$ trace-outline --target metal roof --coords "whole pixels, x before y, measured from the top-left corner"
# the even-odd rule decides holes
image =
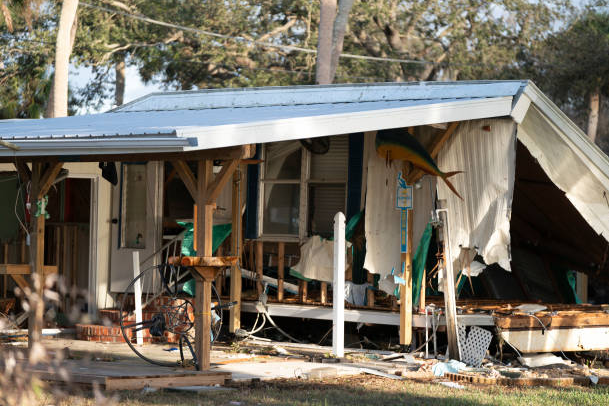
[[[15,156],[109,154],[187,151],[348,133],[510,115],[516,98],[529,82],[523,81],[475,81],[471,82],[431,82],[279,87],[205,90],[178,92],[153,93],[106,113],[39,120],[0,120],[0,138],[18,145],[21,149],[16,152],[0,148],[0,156]]]

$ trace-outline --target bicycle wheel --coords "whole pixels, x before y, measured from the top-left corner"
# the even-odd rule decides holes
[[[180,347],[184,341],[182,337],[194,332],[194,307],[191,299],[180,291],[181,283],[191,277],[189,269],[164,264],[159,266],[150,267],[141,273],[129,284],[124,293],[121,302],[119,320],[122,334],[125,341],[136,355],[150,363],[162,366],[169,366],[184,365],[195,359],[194,354],[190,346],[188,353],[184,354]],[[142,321],[136,321],[134,311],[136,298],[135,291],[138,287],[138,294],[142,309]],[[165,348],[154,346],[139,347],[134,345],[138,331],[142,334],[145,343],[162,344]]]

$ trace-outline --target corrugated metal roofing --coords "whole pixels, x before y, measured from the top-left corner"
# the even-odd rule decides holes
[[[144,152],[172,152],[215,148],[374,130],[509,115],[516,97],[529,82],[523,81],[478,81],[474,82],[451,82],[395,83],[206,90],[179,92],[154,93],[106,113],[40,120],[0,120],[0,139],[9,140],[22,149],[16,152],[0,148],[0,156],[76,155],[93,154],[118,154]]]

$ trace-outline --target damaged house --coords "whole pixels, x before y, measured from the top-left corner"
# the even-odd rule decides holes
[[[241,313],[257,313],[256,300],[265,293],[268,316],[332,320],[333,251],[331,241],[337,211],[346,214],[347,262],[347,302],[344,321],[397,326],[402,344],[411,344],[413,332],[428,327],[437,313],[440,323],[488,328],[521,352],[609,349],[609,297],[602,287],[609,283],[609,159],[535,85],[527,81],[477,81],[463,82],[395,83],[212,90],[154,93],[102,114],[39,120],[8,120],[0,122],[0,138],[16,148],[0,148],[2,201],[2,294],[9,299],[15,286],[28,286],[27,275],[33,272],[55,273],[87,293],[78,302],[93,326],[103,315],[117,321],[116,311],[134,279],[133,252],[138,252],[141,271],[183,254],[223,258],[238,257],[238,263],[223,261],[211,278],[219,297],[235,303],[223,318],[231,333],[240,330]],[[76,327],[82,339],[121,340],[112,328],[91,338],[87,323]],[[32,224],[43,225],[33,233]]]

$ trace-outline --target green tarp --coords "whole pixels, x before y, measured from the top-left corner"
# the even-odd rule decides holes
[[[178,222],[178,224],[187,229],[182,242],[181,254],[185,256],[196,256],[196,252],[194,249],[194,224],[191,222]],[[215,252],[231,233],[233,224],[229,223],[225,224],[214,225],[212,231],[212,252]],[[185,283],[182,289],[185,292],[193,296],[195,295],[195,283],[194,279],[191,279]]]

